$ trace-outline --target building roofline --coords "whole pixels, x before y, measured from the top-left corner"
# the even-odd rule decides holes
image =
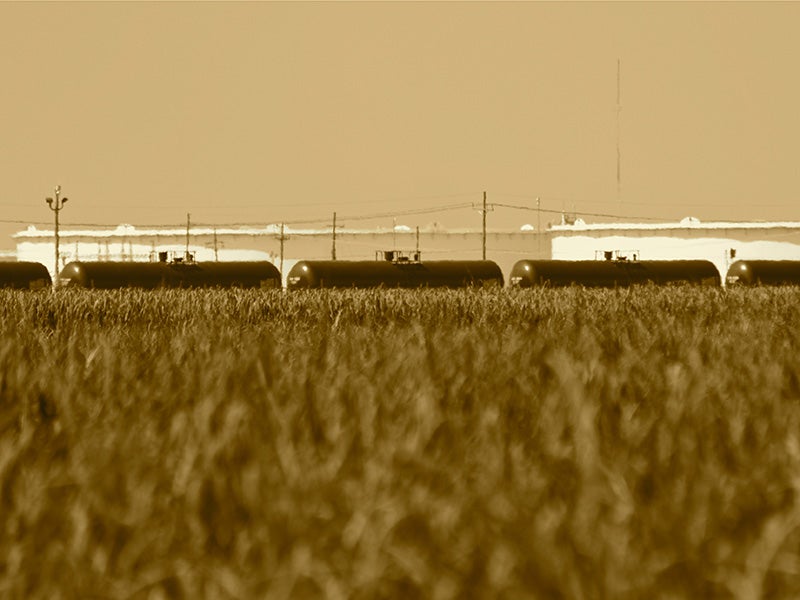
[[[695,219],[685,219],[680,222],[658,223],[578,223],[552,225],[542,232],[565,233],[615,231],[654,231],[721,230],[800,229],[800,221],[768,222],[702,222]],[[177,237],[186,235],[186,228],[137,228],[131,225],[120,225],[114,228],[100,229],[60,229],[59,238],[90,238],[103,239],[116,238]],[[279,224],[271,224],[264,227],[190,227],[189,234],[196,236],[210,235],[239,236],[276,236],[281,234]],[[363,235],[414,234],[415,230],[411,228],[394,230],[390,228],[360,229],[336,227],[337,235]],[[53,229],[40,229],[30,225],[27,229],[11,235],[14,240],[52,238],[54,234]],[[427,226],[420,228],[420,233],[428,233],[461,235],[482,233],[478,228],[432,228]],[[284,236],[329,236],[332,232],[330,227],[319,229],[298,229],[284,227]],[[487,234],[536,234],[535,230],[527,225],[520,229],[488,229]]]
[[[754,230],[765,229],[800,229],[800,222],[795,221],[773,222],[704,222],[686,219],[678,223],[580,223],[551,226],[550,231],[557,232],[618,231],[643,230],[647,231],[690,230],[719,230],[742,229]]]

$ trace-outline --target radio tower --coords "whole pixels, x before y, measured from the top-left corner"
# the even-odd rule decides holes
[[[620,124],[621,102],[621,77],[620,73],[621,69],[620,60],[618,57],[617,66],[617,84],[616,123],[616,140],[617,162],[616,174],[617,186],[617,192],[618,200],[621,206],[622,201],[621,196],[621,162],[620,139]]]

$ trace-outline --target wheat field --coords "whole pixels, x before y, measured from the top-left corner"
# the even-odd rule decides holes
[[[560,289],[461,291],[118,291],[0,292],[0,598],[793,598],[800,592],[800,289],[645,288],[614,290]]]

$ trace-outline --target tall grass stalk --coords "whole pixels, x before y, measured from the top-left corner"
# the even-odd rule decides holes
[[[288,293],[255,291],[0,293],[0,596],[13,598],[158,597],[495,598],[800,597],[800,289],[732,290],[646,287],[626,290],[365,291]]]

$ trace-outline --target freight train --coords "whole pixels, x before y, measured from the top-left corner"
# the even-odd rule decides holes
[[[731,264],[726,275],[726,282],[728,286],[741,285],[800,285],[800,261],[786,260],[738,260]]]
[[[157,262],[71,262],[64,267],[58,278],[59,286],[101,289],[110,289],[132,287],[149,289],[165,287],[170,288],[221,287],[258,288],[281,288],[281,276],[279,270],[269,261],[213,262],[176,261],[170,262],[164,260]]]
[[[625,287],[630,285],[651,283],[659,285],[690,284],[720,286],[720,274],[712,262],[704,260],[654,260],[650,261],[606,260],[601,261],[593,260],[576,261],[556,260],[522,260],[515,263],[510,273],[509,282],[512,287],[535,287],[539,286],[560,287],[574,285],[580,285],[586,287]]]
[[[441,287],[451,288],[470,287],[503,287],[504,281],[502,271],[494,261],[466,261],[458,260],[436,261],[421,261],[419,252],[408,253],[397,251],[387,251],[379,254],[374,261],[301,261],[295,264],[287,275],[287,289],[320,288],[368,288],[375,287],[398,288]]]
[[[51,277],[46,267],[38,262],[0,262],[0,287],[18,289],[43,289],[52,286]]]
[[[306,260],[297,262],[288,274],[286,287],[290,290],[314,288],[338,288],[503,287],[504,278],[500,267],[492,261],[422,261],[418,253],[403,253],[393,251],[381,254],[379,261],[328,261]],[[187,288],[204,287],[281,288],[281,275],[277,268],[269,261],[216,262],[170,261],[162,260],[158,262],[70,262],[59,274],[59,286],[104,289],[135,287],[151,289],[161,287]],[[604,260],[565,261],[561,260],[521,260],[514,264],[509,274],[508,285],[515,288],[576,286],[591,287],[625,287],[639,284],[720,286],[721,278],[713,262],[700,260],[650,261]],[[731,265],[726,276],[726,285],[800,285],[800,261],[738,260]],[[50,274],[41,263],[20,262],[16,263],[0,263],[0,286],[22,289],[41,289],[51,286]]]

